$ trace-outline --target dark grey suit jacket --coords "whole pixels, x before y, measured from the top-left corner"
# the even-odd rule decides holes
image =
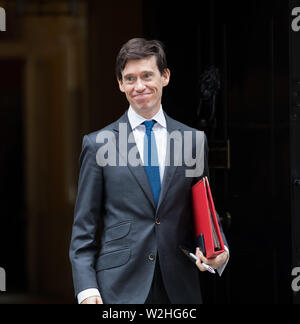
[[[200,177],[185,177],[185,171],[188,167],[182,156],[183,165],[177,166],[173,158],[174,148],[170,144],[170,166],[165,167],[160,199],[156,209],[150,187],[143,165],[111,166],[112,165],[100,166],[96,159],[97,151],[106,143],[96,143],[97,136],[104,131],[110,131],[116,142],[117,154],[119,141],[119,123],[127,123],[128,132],[132,132],[127,116],[127,111],[120,119],[101,130],[84,136],[82,152],[80,158],[80,172],[70,251],[74,284],[76,296],[80,291],[89,288],[98,288],[105,304],[137,304],[145,302],[152,282],[156,259],[158,254],[164,283],[171,302],[175,304],[197,304],[202,302],[199,279],[199,269],[179,250],[179,244],[194,248],[194,241],[191,196],[191,187]],[[195,157],[196,149],[195,135],[197,130],[176,121],[165,114],[168,134],[176,130],[182,134],[186,131],[193,135],[193,142],[186,143],[185,150]],[[202,175],[208,175],[206,138],[203,132],[199,132],[203,149],[198,157],[204,166]],[[129,152],[136,144],[132,143],[127,148]],[[100,242],[96,241],[99,236]],[[180,153],[184,152],[184,147]]]

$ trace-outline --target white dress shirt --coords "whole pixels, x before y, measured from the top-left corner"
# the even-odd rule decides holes
[[[157,149],[161,184],[163,177],[164,173],[166,152],[167,142],[167,133],[166,120],[161,105],[160,108],[156,115],[151,119],[156,121],[152,129],[154,133]],[[128,119],[131,126],[134,137],[142,162],[144,163],[143,159],[144,155],[144,147],[145,125],[141,124],[148,119],[146,119],[135,112],[131,105],[128,110]],[[77,297],[79,305],[84,299],[89,297],[96,296],[100,296],[99,290],[96,288],[90,288],[80,292]],[[217,269],[220,276],[223,271],[228,261],[229,257],[228,257],[226,262],[221,267]],[[228,251],[227,246],[225,251]]]
[[[167,140],[167,135],[166,120],[161,106],[160,109],[154,117],[150,119],[156,121],[152,129],[154,134],[157,148],[158,161],[160,173],[160,177],[161,183],[163,178],[164,172],[164,168],[166,152]],[[144,160],[144,147],[145,127],[142,123],[147,120],[143,117],[138,114],[133,110],[131,105],[128,110],[128,116],[129,122],[131,126],[134,137],[142,162],[144,163],[143,158]]]

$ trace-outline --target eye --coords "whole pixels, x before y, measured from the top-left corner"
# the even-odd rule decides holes
[[[133,76],[126,76],[125,78],[125,82],[128,83],[133,83],[135,79]]]
[[[144,79],[150,79],[152,76],[152,74],[150,73],[145,73],[144,75]]]

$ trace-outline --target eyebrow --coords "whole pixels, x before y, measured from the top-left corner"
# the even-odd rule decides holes
[[[128,78],[129,77],[134,76],[134,73],[129,73],[125,75],[124,74],[124,78]],[[141,74],[150,73],[148,74],[152,74],[155,72],[146,70],[144,71],[142,71]]]
[[[124,75],[124,78],[128,78],[129,77],[134,76],[134,74],[130,74],[132,73]]]

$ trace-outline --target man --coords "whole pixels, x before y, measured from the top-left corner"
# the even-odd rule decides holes
[[[191,200],[191,187],[198,179],[208,174],[206,137],[203,133],[174,120],[164,113],[161,106],[162,89],[169,84],[170,75],[162,45],[159,41],[153,41],[137,38],[129,41],[121,48],[116,63],[116,74],[120,89],[125,94],[130,106],[120,119],[101,130],[85,136],[80,161],[81,165],[70,252],[75,290],[79,303],[128,303],[171,303],[178,304],[202,302],[199,281],[199,270],[205,271],[202,261],[222,272],[228,258],[227,250],[214,259],[207,260],[197,247],[196,251],[197,259],[196,267],[179,249],[179,245],[194,246],[194,238]],[[196,152],[195,176],[186,176]],[[100,228],[100,250],[96,238]],[[188,142],[184,137],[188,133],[193,135]],[[168,140],[172,134],[174,145]]]

